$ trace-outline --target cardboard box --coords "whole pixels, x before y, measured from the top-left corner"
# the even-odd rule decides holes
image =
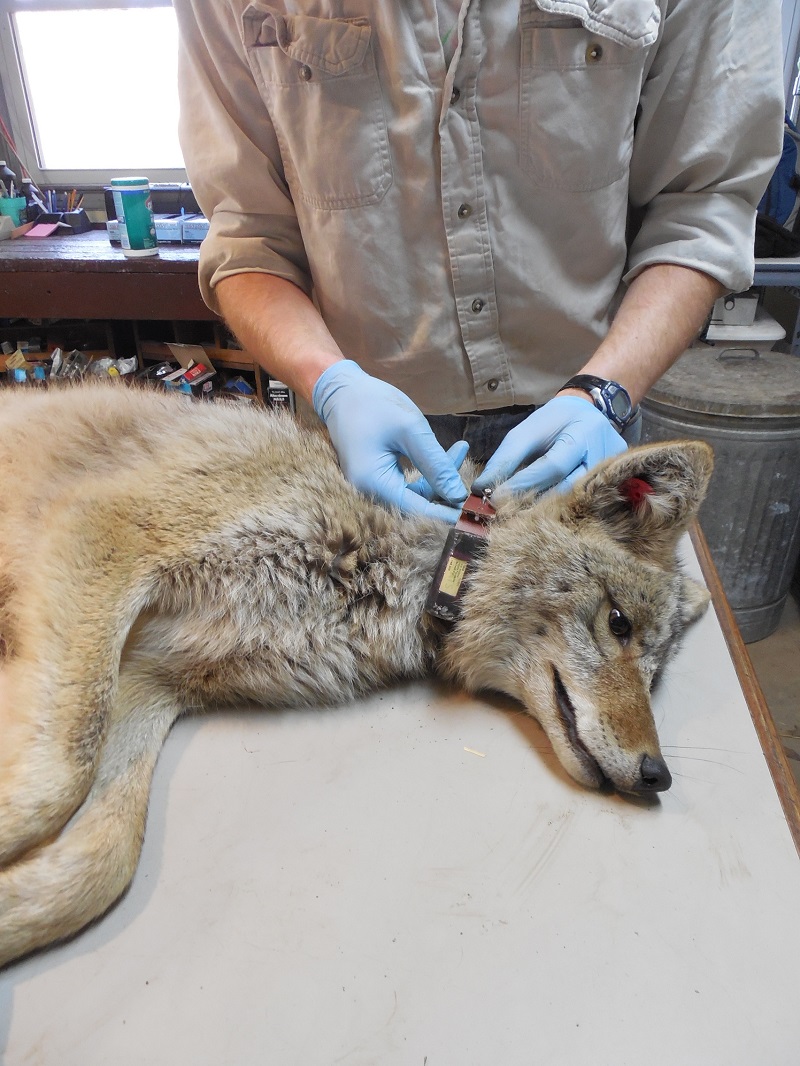
[[[286,384],[274,378],[270,378],[268,382],[268,402],[271,407],[285,409],[295,413],[296,407],[295,394]]]
[[[758,294],[749,291],[744,293],[732,294],[720,298],[715,302],[712,312],[711,323],[729,326],[749,326],[754,323],[758,304]]]
[[[186,243],[197,243],[202,242],[208,232],[209,226],[208,220],[203,215],[185,215],[183,222],[183,238]]]
[[[142,360],[151,360],[156,362],[167,361],[176,361],[183,370],[173,375],[178,378],[184,376],[186,372],[190,372],[189,382],[194,386],[206,381],[216,374],[216,369],[209,355],[209,349],[200,345],[170,342],[142,341],[140,345],[140,353]],[[206,370],[200,371],[196,368],[200,365],[204,366]]]
[[[159,242],[176,243],[182,243],[183,239],[183,217],[180,213],[173,215],[155,215],[155,221],[156,237]]]

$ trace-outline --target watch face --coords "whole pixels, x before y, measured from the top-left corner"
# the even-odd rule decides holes
[[[610,389],[611,394],[608,398],[612,409],[616,417],[621,421],[627,419],[631,412],[632,406],[629,398],[624,390],[620,389],[616,389],[612,391]]]

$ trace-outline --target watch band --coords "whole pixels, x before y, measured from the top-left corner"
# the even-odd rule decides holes
[[[637,415],[638,407],[633,405],[627,390],[617,382],[587,374],[580,374],[572,377],[562,386],[560,391],[569,388],[575,388],[588,393],[595,407],[609,419],[615,427],[621,431],[627,427]]]

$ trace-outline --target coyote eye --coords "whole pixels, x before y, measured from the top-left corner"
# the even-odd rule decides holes
[[[632,626],[630,620],[617,608],[612,608],[609,615],[609,627],[612,634],[618,638],[623,644],[627,643],[630,638],[632,631]]]

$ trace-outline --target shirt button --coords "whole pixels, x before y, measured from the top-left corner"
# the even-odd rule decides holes
[[[457,212],[459,219],[465,219],[469,217],[472,212],[472,206],[466,203],[462,203],[459,207]]]
[[[313,75],[312,69],[307,65],[301,65],[299,72],[299,76],[302,80],[307,82],[311,80]]]
[[[451,106],[455,104],[459,100],[460,96],[460,91],[457,87],[453,87],[451,94],[450,102]]]
[[[473,313],[477,314],[481,312],[485,305],[483,300],[479,299],[475,299],[471,305],[471,309]]]
[[[491,379],[487,384],[487,389],[492,392],[496,391],[499,386],[499,381],[496,379]]]

